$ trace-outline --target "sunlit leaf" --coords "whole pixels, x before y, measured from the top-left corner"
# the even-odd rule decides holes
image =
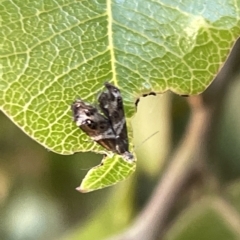
[[[163,92],[170,89],[180,94],[196,94],[202,92],[209,85],[228,55],[231,47],[240,33],[239,15],[240,5],[239,1],[220,1],[214,0],[207,4],[204,0],[193,1],[187,0],[182,2],[174,1],[86,1],[34,1],[27,2],[18,0],[16,1],[2,1],[0,5],[1,24],[0,31],[1,46],[0,51],[1,76],[0,85],[0,105],[2,110],[20,127],[29,135],[50,150],[64,154],[68,154],[78,151],[100,150],[89,141],[84,141],[85,135],[79,131],[71,121],[71,113],[69,105],[79,96],[88,101],[92,102],[103,87],[103,81],[110,80],[121,88],[124,99],[128,117],[134,113],[134,100],[140,93],[150,91]]]
[[[103,89],[103,82],[108,81],[118,86],[122,92],[125,103],[126,114],[129,119],[134,113],[134,102],[141,93],[153,91],[160,92],[171,90],[179,94],[197,94],[205,90],[226,60],[232,46],[240,34],[240,2],[231,0],[206,2],[205,0],[166,1],[162,0],[152,1],[147,0],[133,1],[103,1],[99,0],[79,1],[68,0],[60,1],[22,1],[15,1],[1,1],[0,6],[1,25],[0,30],[0,109],[28,135],[51,151],[63,154],[70,154],[80,151],[88,151],[103,152],[102,148],[91,142],[88,137],[78,129],[72,121],[70,105],[78,96],[90,103],[94,102],[98,93]]]
[[[78,191],[83,192],[88,192],[99,189],[116,184],[116,183],[125,179],[132,174],[135,170],[136,166],[136,162],[132,162],[132,163],[126,161],[120,156],[115,155],[115,156],[105,158],[100,165],[93,168],[89,171],[83,180],[81,184],[77,189]]]

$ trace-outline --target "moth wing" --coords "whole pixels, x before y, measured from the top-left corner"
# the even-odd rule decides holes
[[[89,136],[95,141],[108,150],[114,152],[116,152],[116,135],[109,120],[98,112],[98,109],[93,106],[82,101],[82,100],[78,99],[72,104],[73,118],[77,125],[78,126]]]
[[[99,105],[102,111],[105,115],[110,121],[112,125],[112,127],[115,132],[117,137],[120,138],[125,149],[128,150],[128,140],[127,129],[124,111],[123,100],[119,89],[113,85],[109,83],[105,83],[105,87],[108,89],[106,91],[101,93],[98,99]]]

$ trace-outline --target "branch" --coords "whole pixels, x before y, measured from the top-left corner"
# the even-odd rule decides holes
[[[219,116],[222,107],[222,103],[226,97],[227,90],[235,76],[239,71],[240,41],[239,38],[224,66],[209,88],[202,94],[197,96],[192,96],[187,99],[191,109],[191,116],[186,131],[175,152],[170,159],[170,164],[164,175],[162,176],[151,197],[145,207],[136,219],[132,226],[123,233],[117,236],[111,238],[108,240],[132,240],[145,239],[152,240],[159,239],[163,234],[166,222],[170,212],[177,200],[179,194],[198,168],[202,165],[208,153],[209,142],[212,140]]]

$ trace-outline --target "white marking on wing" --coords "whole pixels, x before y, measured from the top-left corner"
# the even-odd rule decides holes
[[[120,96],[121,98],[121,95],[119,91],[118,92],[114,92],[114,90],[112,93],[114,96],[116,98]]]
[[[116,136],[112,129],[110,128],[104,132],[103,133],[96,136],[93,136],[92,139],[96,141],[98,141],[104,139],[113,139],[111,138],[115,139],[116,137]]]
[[[126,121],[124,120],[126,119],[122,119],[120,122],[113,124],[113,127],[116,133],[116,135],[119,135],[121,132]]]
[[[76,123],[77,126],[81,126],[85,120],[89,119],[89,117],[84,114],[82,114],[78,115],[78,117]]]
[[[112,101],[113,108],[115,108],[116,110],[117,106],[117,102],[115,100],[113,103]]]

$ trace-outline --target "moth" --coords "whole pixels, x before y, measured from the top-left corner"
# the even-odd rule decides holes
[[[123,104],[123,100],[119,89],[113,85],[109,83],[105,83],[105,90],[99,95],[98,100],[98,108],[93,106],[92,104],[87,103],[80,99],[75,100],[71,106],[73,114],[73,119],[78,127],[89,136],[92,140],[96,142],[109,151],[122,156],[126,160],[132,162],[134,161],[134,157],[132,153],[129,152],[129,146],[127,130],[126,122]]]

